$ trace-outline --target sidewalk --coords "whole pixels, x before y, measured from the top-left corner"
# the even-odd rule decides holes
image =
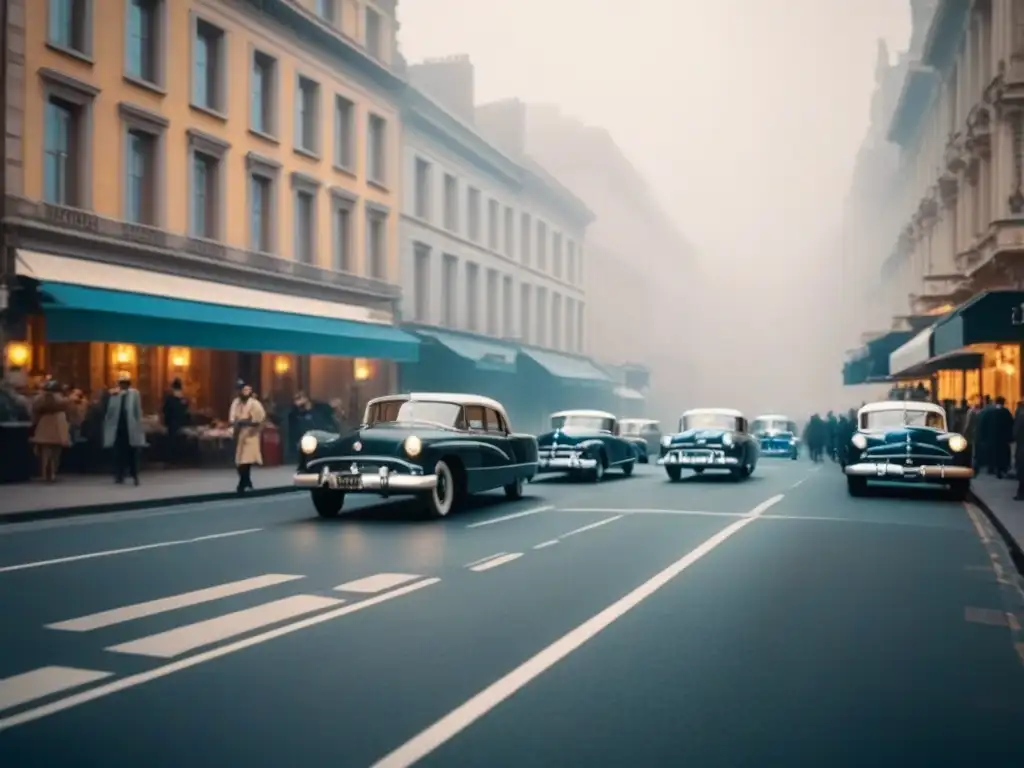
[[[136,487],[129,481],[119,486],[107,475],[65,476],[52,485],[36,481],[24,484],[0,485],[0,524],[104,512],[121,511],[234,498],[238,475],[232,469],[183,469],[154,471],[142,474],[140,486]],[[259,496],[292,491],[293,465],[268,468],[255,467],[253,471],[254,495]]]
[[[972,483],[973,494],[1001,532],[1016,542],[1017,555],[1024,553],[1024,502],[1012,500],[1018,487],[1016,479],[1006,479],[1000,480],[986,473],[975,477]]]

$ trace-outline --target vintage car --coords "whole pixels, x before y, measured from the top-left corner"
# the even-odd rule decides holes
[[[736,480],[746,479],[754,472],[759,456],[759,446],[749,433],[747,421],[739,410],[720,408],[699,408],[686,411],[680,418],[678,434],[664,436],[662,440],[658,464],[664,466],[671,481],[679,481],[683,469],[689,469],[699,474],[708,469],[728,470]]]
[[[369,402],[360,428],[342,435],[311,430],[300,439],[301,457],[293,485],[311,490],[313,504],[320,517],[335,517],[341,510],[347,493],[365,493],[386,497],[400,495],[419,495],[430,517],[444,517],[457,508],[467,495],[503,487],[508,499],[521,499],[525,483],[533,479],[537,471],[538,449],[534,436],[514,433],[504,407],[494,399],[468,394],[414,393],[377,398]]]
[[[638,461],[644,464],[648,464],[650,455],[658,452],[662,435],[658,420],[639,418],[627,418],[618,420],[617,427],[617,434],[634,445],[637,451]]]
[[[864,405],[857,413],[857,432],[852,436],[845,471],[850,496],[864,495],[869,480],[885,481],[938,483],[947,485],[954,499],[963,500],[967,496],[974,473],[968,442],[962,435],[947,430],[946,413],[942,407],[928,402],[914,401],[881,401]]]
[[[795,422],[783,415],[771,414],[759,416],[751,423],[751,432],[754,438],[758,441],[761,455],[767,457],[781,457],[795,460],[799,459],[799,445],[798,428]]]
[[[633,443],[616,434],[617,429],[616,418],[613,414],[595,410],[568,410],[551,414],[551,430],[537,437],[539,456],[539,473],[566,473],[575,478],[585,478],[595,482],[600,481],[608,469],[620,469],[627,477],[632,474],[638,459]]]

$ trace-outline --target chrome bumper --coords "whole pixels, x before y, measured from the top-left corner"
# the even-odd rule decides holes
[[[565,457],[545,458],[541,457],[538,461],[538,472],[545,472],[573,471],[584,470],[591,470],[596,468],[597,464],[597,460],[592,458],[578,457]]]
[[[368,473],[358,474],[331,472],[326,470],[320,473],[302,472],[296,473],[293,478],[293,485],[300,488],[314,489],[324,487],[354,493],[402,494],[433,490],[437,484],[437,476],[432,474],[426,475],[416,475],[396,473]],[[338,479],[344,477],[360,477],[362,487],[355,489],[345,489],[337,488]]]
[[[699,456],[687,456],[679,451],[674,451],[657,460],[658,465],[678,466],[690,468],[717,467],[730,467],[739,465],[739,459],[734,457],[721,455]]]
[[[908,466],[892,463],[882,463],[866,462],[847,465],[844,469],[845,474],[851,476],[882,479],[924,479],[938,481],[957,479],[970,479],[974,477],[975,473],[972,467],[948,465],[928,465]]]
[[[761,448],[760,452],[762,456],[791,456],[796,449],[795,446],[788,448]]]

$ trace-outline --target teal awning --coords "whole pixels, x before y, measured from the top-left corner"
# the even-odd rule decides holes
[[[434,340],[459,357],[474,364],[480,370],[506,372],[515,372],[518,352],[517,347],[495,340],[473,336],[416,328],[415,333],[422,338]]]
[[[640,392],[625,386],[620,386],[615,388],[614,395],[620,399],[641,401],[645,400],[645,396]]]
[[[275,352],[389,359],[401,362],[418,361],[419,342],[416,338],[390,325],[361,322],[223,305],[45,281],[39,286],[44,295],[47,339],[52,342],[96,341],[147,345],[180,346],[249,352]]]
[[[555,352],[530,348],[523,348],[521,352],[543,368],[554,377],[569,380],[594,382],[611,383],[610,377],[603,371],[586,358],[578,357]]]

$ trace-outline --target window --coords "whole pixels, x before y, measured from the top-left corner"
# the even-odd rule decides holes
[[[315,178],[302,173],[293,171],[291,177],[294,210],[293,215],[293,257],[296,262],[312,265],[318,264],[317,251],[317,204],[320,182]]]
[[[469,239],[475,242],[479,242],[481,234],[480,232],[481,222],[481,194],[479,190],[473,187],[469,187],[467,191],[467,213],[468,235]]]
[[[335,123],[334,136],[335,166],[345,170],[354,170],[355,144],[355,105],[351,100],[336,94],[335,101]]]
[[[156,207],[157,183],[156,173],[157,151],[157,137],[150,133],[137,129],[129,129],[127,136],[127,145],[126,204],[125,219],[131,223],[151,225],[157,225]]]
[[[502,332],[504,337],[514,337],[514,318],[513,295],[513,281],[511,276],[505,276],[502,281],[502,304],[503,326]]]
[[[368,120],[368,128],[367,143],[368,161],[367,175],[369,180],[381,185],[386,184],[387,125],[385,119],[377,115],[371,114]]]
[[[537,257],[537,268],[544,271],[548,270],[548,228],[546,224],[538,221],[536,229],[537,239],[537,247],[536,251]]]
[[[192,236],[216,240],[221,237],[224,212],[223,207],[223,159],[230,146],[227,142],[195,129],[188,129],[191,182],[190,187],[190,231]]]
[[[499,235],[499,204],[496,200],[492,199],[488,203],[488,248],[494,251],[498,251]]]
[[[342,272],[355,273],[358,269],[354,262],[352,218],[354,209],[357,199],[346,191],[339,188],[332,188],[332,219],[333,263],[334,269]]]
[[[254,132],[267,136],[275,136],[277,132],[277,75],[278,67],[276,59],[261,51],[255,50],[252,57],[251,104],[251,128]]]
[[[494,410],[486,407],[484,411],[485,420],[484,429],[489,432],[503,433],[506,432],[502,417]]]
[[[559,294],[555,293],[552,297],[551,341],[551,347],[557,350],[562,348],[562,327],[563,319],[562,315],[563,307],[563,297]]]
[[[297,81],[296,108],[295,148],[302,152],[313,155],[319,155],[319,113],[320,85],[309,78],[299,76]]]
[[[479,331],[479,265],[468,263],[466,266],[466,293],[467,327],[469,331]]]
[[[576,334],[575,329],[576,325],[575,304],[575,299],[567,298],[565,304],[566,326],[566,349],[571,352],[577,351],[576,342]]]
[[[456,178],[449,174],[445,174],[444,181],[444,225],[446,229],[453,232],[457,232],[459,224],[458,199],[458,182]]]
[[[430,163],[420,158],[416,158],[414,174],[415,178],[414,197],[414,206],[415,216],[424,220],[429,220],[431,216],[431,201],[430,197],[431,167]]]
[[[381,14],[375,9],[368,5],[365,7],[365,47],[368,54],[373,57],[379,59],[383,58],[382,54],[383,50],[383,27]]]
[[[316,12],[319,16],[332,25],[336,23],[336,0],[316,0]]]
[[[520,334],[521,340],[525,343],[529,343],[531,339],[531,308],[530,304],[531,300],[531,287],[526,284],[522,284],[520,290]]]
[[[567,246],[567,280],[570,284],[575,285],[577,284],[576,267],[576,245],[574,241],[568,239]]]
[[[421,243],[414,243],[414,252],[413,293],[414,293],[413,318],[416,322],[425,323],[430,323],[430,274],[431,254],[429,246]]]
[[[510,258],[514,257],[514,210],[510,207],[506,207],[504,213],[504,254]]]
[[[129,77],[149,84],[162,85],[163,77],[162,66],[162,58],[164,51],[162,32],[163,13],[164,9],[163,0],[128,0],[126,24],[126,73]]]
[[[499,276],[496,270],[491,269],[487,271],[486,294],[486,332],[492,336],[497,336],[499,332],[498,318],[499,320],[498,290]]]
[[[84,186],[81,172],[83,164],[82,150],[84,145],[82,126],[82,111],[79,106],[51,96],[46,106],[44,148],[44,198],[48,203],[66,206],[82,207],[84,203]]]
[[[192,105],[207,110],[223,114],[226,106],[226,76],[225,58],[226,38],[223,30],[202,19],[194,18],[192,81]]]
[[[557,232],[553,234],[552,248],[553,262],[553,275],[558,279],[562,279],[563,273],[563,239],[561,233]]]
[[[246,155],[246,160],[249,177],[249,223],[250,227],[249,246],[251,250],[266,253],[274,253],[276,249],[276,186],[280,167],[275,160],[261,157],[252,152]]]
[[[369,277],[383,280],[387,278],[386,242],[387,234],[387,213],[378,209],[371,209],[367,211],[366,230],[366,245],[367,273]]]
[[[455,327],[457,319],[456,307],[457,301],[457,293],[458,261],[455,256],[445,254],[443,258],[443,277],[441,297],[442,324],[447,327]]]
[[[523,213],[521,217],[520,227],[521,231],[520,236],[521,261],[525,266],[530,264],[532,232],[532,224],[530,214]]]
[[[548,346],[548,340],[549,311],[548,302],[548,292],[546,288],[538,288],[536,294],[536,343],[541,346]]]
[[[48,41],[51,45],[87,56],[92,54],[92,0],[49,0],[48,17]]]
[[[584,318],[585,306],[581,301],[577,305],[576,336],[576,352],[584,352]]]

